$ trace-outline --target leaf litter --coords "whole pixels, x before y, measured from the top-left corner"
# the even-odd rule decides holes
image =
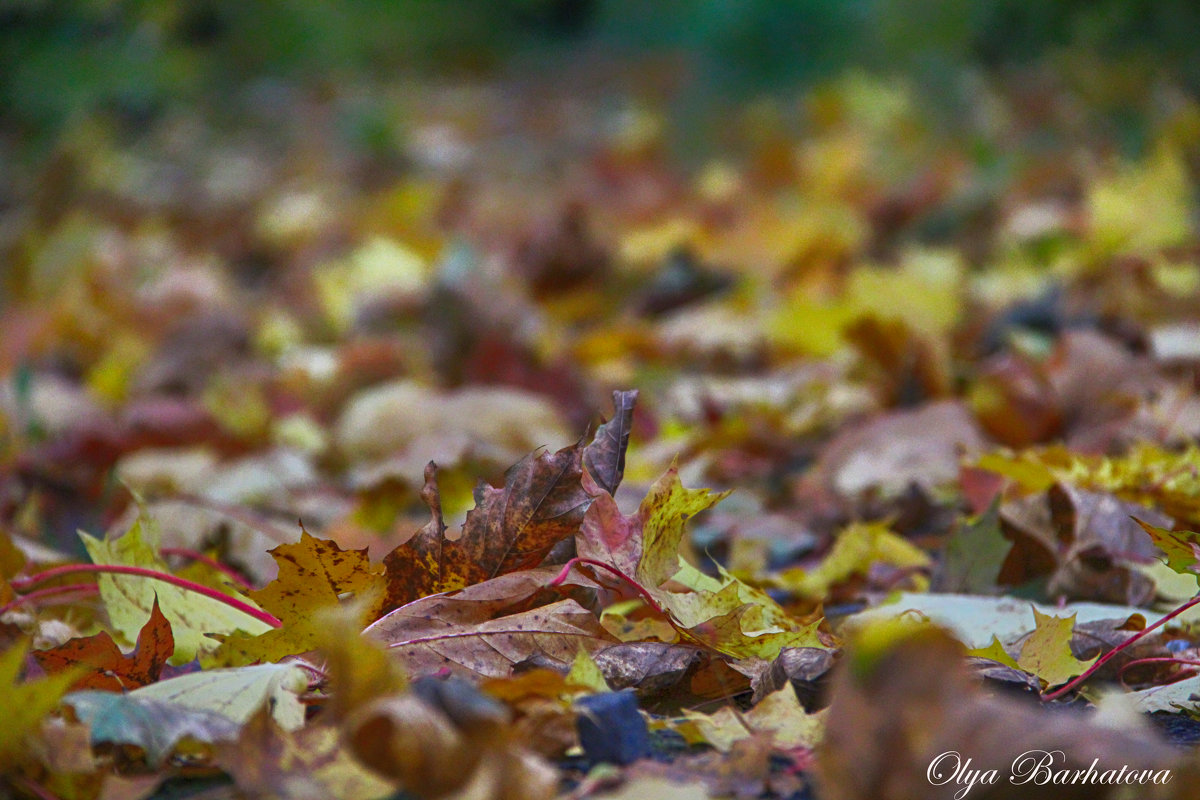
[[[236,797],[574,798],[640,796],[951,797],[960,788],[928,779],[940,753],[971,752],[977,776],[1034,749],[1065,752],[1067,769],[1125,764],[1176,776],[1143,796],[1184,799],[1200,766],[1193,718],[1199,718],[1200,408],[1195,393],[1194,187],[1173,126],[1140,162],[1079,168],[1080,158],[1009,166],[1002,180],[975,158],[990,129],[954,146],[917,125],[907,90],[868,77],[831,84],[804,104],[801,136],[748,112],[744,160],[709,164],[692,177],[669,167],[653,121],[575,106],[596,123],[577,166],[518,189],[488,137],[497,135],[480,109],[446,100],[446,135],[481,166],[470,181],[437,162],[366,178],[324,153],[325,126],[309,125],[233,197],[200,188],[206,144],[180,156],[185,129],[148,131],[145,146],[183,159],[176,182],[112,168],[132,153],[114,140],[91,152],[65,142],[63,159],[90,176],[70,215],[13,216],[0,245],[12,260],[0,335],[0,623],[0,788],[43,798],[149,797],[166,784],[188,797],[214,785]],[[996,784],[986,797],[1114,797],[1110,786],[1015,788]],[[600,764],[580,732],[583,718],[634,756]],[[596,704],[626,691],[638,708],[620,722],[603,722]],[[423,160],[431,133],[414,119],[411,159]]]

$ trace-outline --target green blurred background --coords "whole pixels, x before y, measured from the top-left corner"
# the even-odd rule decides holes
[[[802,86],[852,67],[907,75],[936,95],[951,92],[951,75],[964,69],[1020,73],[1045,68],[1087,99],[1089,107],[1130,128],[1124,139],[1135,150],[1139,145],[1137,126],[1154,94],[1147,89],[1165,80],[1194,92],[1200,84],[1200,4],[1190,0],[1059,0],[660,0],[254,0],[3,0],[0,4],[0,107],[3,131],[27,143],[44,141],[74,118],[99,111],[140,126],[172,104],[210,102],[219,111],[222,98],[251,82],[266,80],[306,86],[395,79],[398,74],[477,74],[571,61],[584,53],[604,53],[608,59],[634,61],[670,52],[687,64],[692,104],[706,109],[714,99]]]

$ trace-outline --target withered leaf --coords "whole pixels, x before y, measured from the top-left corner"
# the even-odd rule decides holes
[[[485,616],[474,619],[464,618],[471,607],[453,603],[454,598],[431,597],[393,611],[368,628],[365,633],[387,644],[391,653],[404,664],[412,675],[430,674],[445,668],[472,676],[507,677],[515,664],[534,659],[568,669],[581,647],[590,653],[616,642],[601,626],[596,617],[573,600],[564,600],[528,611],[494,619]],[[486,612],[487,604],[479,604],[477,610]]]
[[[614,417],[597,429],[593,442],[584,450],[583,465],[599,487],[610,494],[614,495],[623,477],[626,451],[632,427],[633,411],[638,395],[638,390],[613,391]]]
[[[430,509],[432,519],[409,540],[384,557],[388,585],[383,608],[393,608],[429,595],[454,590],[508,573],[536,566],[558,542],[576,533],[592,500],[583,483],[583,465],[585,460],[615,487],[622,473],[635,392],[619,392],[614,394],[618,415],[597,432],[596,441],[584,448],[581,441],[552,453],[531,453],[507,470],[502,490],[482,484],[475,491],[475,507],[468,513],[459,539],[447,539],[436,481],[436,464],[426,466],[422,497]]]
[[[156,599],[149,619],[139,633],[135,650],[127,655],[122,653],[108,632],[103,631],[90,637],[72,639],[54,648],[32,652],[34,657],[46,673],[58,673],[73,667],[84,667],[88,672],[73,685],[74,690],[89,689],[121,692],[147,685],[158,680],[164,666],[174,651],[174,639],[169,621],[162,613]]]
[[[391,796],[395,785],[361,764],[344,744],[340,727],[327,724],[313,724],[296,731],[288,731],[278,725],[267,710],[263,707],[243,725],[236,740],[219,746],[216,756],[218,765],[232,777],[238,789],[248,797],[323,798],[351,800]]]

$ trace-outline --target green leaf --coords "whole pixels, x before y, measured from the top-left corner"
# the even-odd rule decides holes
[[[1150,536],[1156,546],[1164,552],[1166,565],[1176,572],[1185,575],[1193,575],[1200,571],[1196,566],[1200,560],[1200,533],[1189,531],[1177,531],[1155,526],[1138,519],[1133,519]]]

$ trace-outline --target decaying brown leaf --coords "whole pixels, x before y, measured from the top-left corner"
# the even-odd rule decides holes
[[[477,676],[502,677],[510,675],[515,664],[529,663],[539,666],[557,665],[564,670],[569,667],[580,647],[592,652],[616,642],[600,625],[597,617],[573,600],[564,600],[527,611],[497,618],[463,618],[464,604],[454,604],[454,598],[433,597],[395,610],[369,627],[365,633],[385,643],[391,653],[414,675],[426,675],[445,669]]]
[[[436,480],[436,464],[426,466],[422,497],[430,509],[432,519],[411,539],[393,550],[383,561],[388,576],[384,607],[395,607],[429,595],[457,589],[538,564],[556,544],[576,533],[592,500],[582,484],[584,461],[615,486],[620,481],[636,392],[615,392],[616,416],[597,431],[595,442],[584,448],[582,441],[553,453],[532,453],[507,470],[503,489],[482,485],[475,490],[475,508],[468,513],[459,537],[447,538]]]

